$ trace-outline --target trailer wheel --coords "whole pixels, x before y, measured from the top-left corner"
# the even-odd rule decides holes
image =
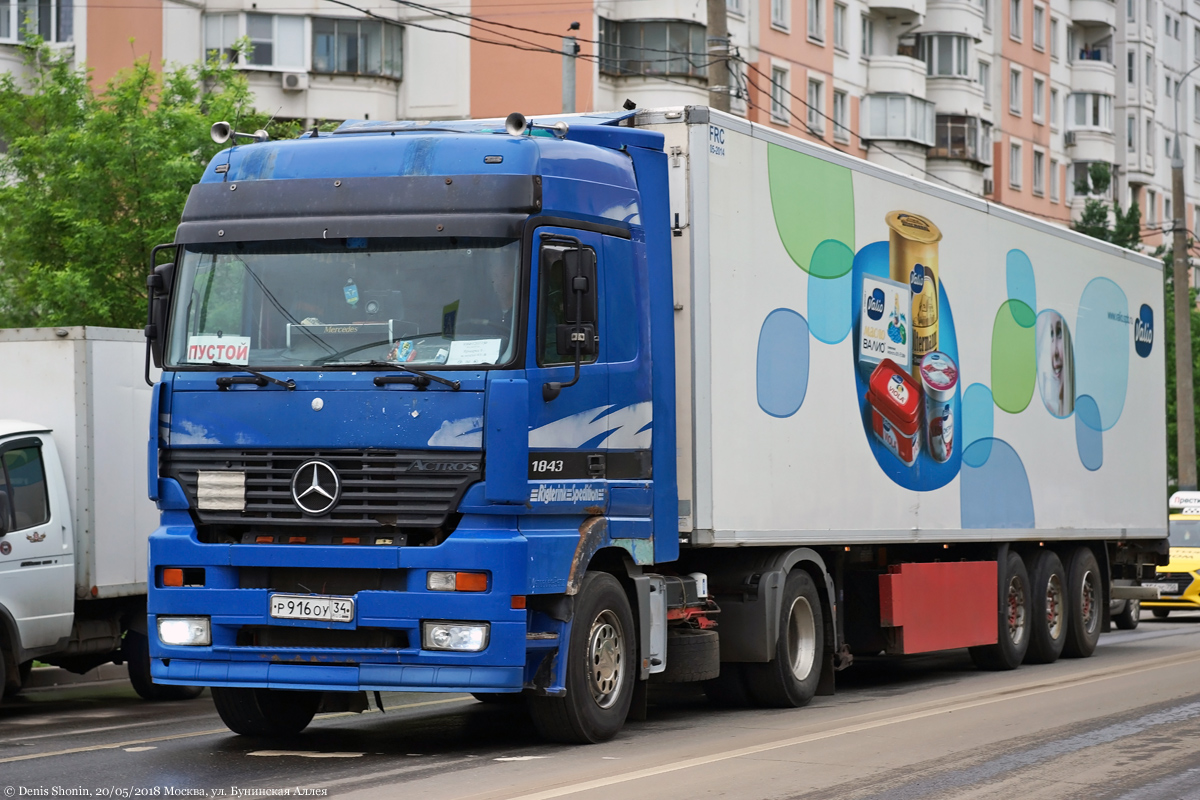
[[[1061,561],[1055,552],[1042,549],[1033,556],[1030,572],[1031,587],[1029,608],[1030,628],[1030,643],[1024,659],[1024,663],[1046,664],[1055,662],[1062,653],[1066,638],[1068,615],[1066,587],[1067,577]]]
[[[1101,624],[1103,595],[1102,581],[1097,560],[1089,547],[1081,546],[1076,548],[1069,558],[1067,570],[1068,582],[1068,618],[1067,637],[1063,653],[1065,657],[1081,658],[1090,656],[1094,651],[1099,640]]]
[[[558,655],[567,657],[565,697],[532,696],[528,698],[530,712],[539,734],[548,740],[567,743],[598,743],[612,738],[622,727],[631,704],[637,665],[634,636],[634,623],[627,596],[615,578],[607,573],[588,572],[576,597],[575,610],[566,652]]]
[[[310,723],[318,708],[322,697],[322,692],[293,691],[249,688],[212,687],[212,694],[215,706],[222,720],[230,730],[241,735],[256,737],[283,737],[297,735]]]
[[[1136,599],[1127,599],[1121,611],[1117,614],[1113,616],[1113,621],[1117,628],[1124,630],[1132,630],[1137,628],[1140,621],[1140,600]]]
[[[1170,613],[1170,609],[1166,608],[1153,608],[1152,613],[1154,617],[1160,619],[1167,619]]]
[[[136,693],[142,698],[149,701],[164,701],[193,699],[203,692],[203,687],[156,684],[152,681],[148,640],[146,636],[130,629],[125,635],[122,648],[122,655],[127,665],[130,681]]]
[[[822,655],[824,651],[822,606],[814,581],[805,570],[793,570],[787,577],[784,587],[778,639],[773,660],[766,663],[748,663],[743,665],[747,689],[754,702],[762,707],[793,708],[807,705],[815,695],[820,676]]]
[[[969,652],[972,660],[979,668],[989,670],[1009,670],[1017,668],[1024,658],[1030,642],[1029,626],[1029,577],[1024,563],[1017,553],[1009,551],[1006,559],[998,566],[1000,592],[997,625],[998,640],[995,644],[970,647]]]

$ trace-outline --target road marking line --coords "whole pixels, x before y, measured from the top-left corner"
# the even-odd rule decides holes
[[[518,762],[536,760],[549,758],[551,756],[513,756],[511,757],[498,757],[493,759],[494,761],[501,762]]]
[[[0,758],[0,764],[110,749],[115,749],[157,742],[191,738],[201,736],[232,733],[226,728],[140,739],[116,743],[100,744],[50,752]],[[393,711],[426,706],[475,701],[470,695],[459,697],[405,704],[393,707]],[[359,715],[354,712],[342,712],[333,714],[323,715],[318,719],[327,719]]]
[[[1200,654],[1192,653],[1161,658],[1132,666],[1094,671],[1075,677],[994,691],[990,697],[954,702],[890,717],[846,725],[826,731],[792,737],[715,754],[693,758],[604,778],[595,779],[528,794],[519,795],[513,800],[547,800],[715,763],[901,723],[992,704],[1005,700],[1027,697],[1066,688],[1071,688],[1183,664],[1200,660]]]
[[[135,753],[138,752],[150,751],[158,748],[155,746],[141,746],[139,747],[130,747],[124,748],[125,752]]]
[[[362,757],[366,754],[362,752],[328,752],[306,751],[266,750],[248,752],[246,756],[263,757],[292,757],[315,758],[358,758]]]

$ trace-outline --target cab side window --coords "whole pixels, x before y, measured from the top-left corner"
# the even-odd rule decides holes
[[[11,512],[10,530],[18,530],[34,527],[46,523],[50,517],[47,487],[41,454],[39,446],[28,446],[5,451],[0,462],[3,466],[3,482],[0,487],[7,490]]]
[[[564,284],[565,275],[564,254],[574,249],[570,244],[555,244],[542,247],[539,262],[539,300],[538,359],[541,366],[574,364],[575,358],[573,350],[567,353],[560,352],[557,333],[559,325],[574,322],[576,298],[569,285]],[[582,321],[594,323],[596,319],[597,291],[593,285],[582,300]],[[598,359],[596,354],[588,354],[585,350],[580,363],[593,363]],[[587,257],[593,265],[597,262],[593,248],[584,248]]]

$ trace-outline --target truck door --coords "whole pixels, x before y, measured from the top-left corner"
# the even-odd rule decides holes
[[[544,226],[535,230],[530,289],[530,323],[526,363],[530,394],[530,481],[557,487],[559,482],[603,479],[602,465],[596,457],[608,435],[609,371],[606,355],[606,343],[603,236],[595,232]],[[542,387],[551,381],[566,385],[574,378],[575,356],[558,345],[559,326],[568,322],[574,312],[575,297],[571,285],[564,285],[564,269],[569,253],[582,249],[583,264],[594,264],[594,276],[581,299],[582,321],[594,325],[598,340],[595,352],[582,354],[578,382],[549,399]],[[555,493],[538,492],[538,485],[531,485],[531,499],[535,508],[542,505],[562,507],[560,486]],[[579,502],[579,508],[597,503]]]
[[[21,639],[21,645],[27,649],[51,645],[70,632],[73,617],[74,569],[70,544],[66,539],[71,527],[60,468],[52,441],[40,435],[0,444],[0,489],[8,498],[8,532],[0,538],[0,602],[15,619]]]

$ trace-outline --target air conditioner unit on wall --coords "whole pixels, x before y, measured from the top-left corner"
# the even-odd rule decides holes
[[[1071,147],[1075,146],[1076,142],[1076,136],[1074,131],[1069,131],[1064,133],[1064,147]]]
[[[305,72],[284,72],[281,77],[281,86],[286,91],[301,91],[306,90],[309,86],[309,75]]]
[[[988,195],[993,194],[994,190],[993,181],[992,179],[983,179],[983,194]]]

